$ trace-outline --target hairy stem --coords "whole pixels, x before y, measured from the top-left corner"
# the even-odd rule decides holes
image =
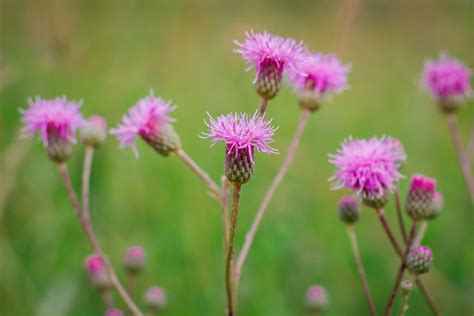
[[[229,221],[229,197],[231,184],[225,176],[223,176],[222,179],[221,191],[222,193],[222,218],[224,246],[225,254],[227,251],[228,243]]]
[[[215,198],[222,204],[222,195],[221,190],[215,182],[209,177],[207,173],[205,173],[193,159],[189,156],[187,154],[183,149],[179,149],[176,154],[194,173],[208,186],[212,193]]]
[[[403,274],[406,268],[406,260],[415,234],[416,226],[416,222],[413,222],[411,226],[406,247],[396,278],[385,309],[384,315],[389,316],[392,310],[394,302],[402,280]]]
[[[457,121],[457,116],[453,113],[451,113],[446,115],[447,119],[448,125],[457,156],[460,164],[461,169],[472,203],[474,203],[474,182],[472,176],[470,172],[470,164],[464,151],[460,134]]]
[[[90,222],[89,214],[83,215],[83,211],[79,200],[71,182],[67,166],[64,162],[57,165],[59,171],[71,202],[78,218],[87,237],[91,243],[96,254],[99,255],[104,263],[105,267],[111,282],[129,309],[136,316],[141,316],[143,315],[121,284],[117,277],[113,268],[108,258],[103,251],[95,235]]]
[[[228,305],[227,314],[229,316],[235,316],[236,310],[236,297],[234,280],[234,265],[233,265],[235,250],[235,240],[237,224],[238,220],[239,206],[241,186],[240,184],[234,184],[233,199],[233,206],[231,216],[231,220],[229,229],[228,244],[225,261],[225,271],[226,289]]]
[[[404,257],[402,250],[400,246],[394,237],[393,233],[385,217],[383,209],[376,209],[377,213],[385,232],[389,238],[390,241],[394,249],[402,261]],[[440,311],[437,305],[420,276],[416,276],[416,283],[423,295],[434,315],[440,315]]]
[[[363,285],[364,293],[369,309],[370,315],[374,316],[377,315],[376,309],[373,301],[364,268],[361,258],[359,249],[357,239],[356,233],[352,225],[347,225],[347,230],[351,243],[353,253],[356,263],[360,279]]]
[[[286,156],[271,185],[264,197],[248,232],[247,232],[244,244],[240,252],[237,260],[236,269],[237,278],[240,277],[242,267],[244,263],[254,239],[259,226],[262,219],[276,190],[281,183],[284,177],[293,161],[305,127],[311,114],[308,110],[302,110],[298,124],[287,152]]]
[[[397,216],[400,229],[403,239],[405,244],[407,244],[408,239],[405,225],[403,219],[401,203],[399,187],[397,186],[396,190],[395,191],[395,200]]]

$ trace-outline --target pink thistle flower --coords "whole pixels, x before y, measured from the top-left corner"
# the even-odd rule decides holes
[[[153,91],[150,91],[150,95],[139,100],[136,105],[129,110],[128,115],[124,115],[122,119],[122,123],[115,128],[111,129],[111,133],[117,137],[120,143],[120,147],[123,148],[130,146],[138,159],[138,151],[136,145],[135,138],[137,135],[147,141],[147,142],[154,137],[156,133],[160,131],[163,127],[167,127],[169,123],[175,121],[167,115],[175,109],[170,103],[165,101],[159,97],[155,97]]]
[[[263,68],[271,64],[276,65],[281,72],[285,69],[295,69],[295,64],[299,59],[304,50],[302,44],[291,38],[285,38],[265,32],[261,33],[254,33],[253,30],[245,33],[246,37],[245,41],[242,43],[235,41],[234,42],[238,47],[235,52],[240,53],[249,65],[247,71],[255,67],[256,71],[256,79]]]
[[[89,275],[91,281],[94,286],[98,289],[104,289],[109,288],[111,284],[106,269],[105,263],[99,255],[91,255],[86,259],[85,263],[85,267]]]
[[[385,137],[380,138],[374,137],[367,139],[354,139],[350,137],[343,142],[341,147],[336,154],[329,154],[330,162],[335,165],[338,169],[335,173],[329,180],[334,182],[333,189],[347,188],[351,190],[361,197],[365,202],[385,199],[387,194],[394,190],[401,176],[399,170],[397,161],[398,157],[394,152],[391,147],[387,145]]]
[[[423,191],[429,193],[430,195],[434,195],[435,194],[436,184],[436,180],[432,178],[426,177],[420,174],[417,174],[413,175],[412,180],[410,186],[410,191]]]
[[[434,210],[433,205],[434,207],[433,201],[435,197],[436,191],[436,180],[419,174],[415,174],[412,178],[411,182],[407,196],[406,209],[409,216],[414,220],[429,219],[433,216]]]
[[[82,125],[84,121],[80,111],[82,101],[70,101],[65,97],[58,97],[54,99],[42,99],[38,97],[34,100],[28,99],[29,109],[20,109],[20,112],[23,116],[23,121],[24,125],[22,131],[23,135],[27,137],[32,137],[38,131],[45,146],[53,139],[58,138],[68,142],[75,143],[75,130]]]
[[[210,138],[214,145],[219,141],[224,141],[226,144],[225,169],[225,174],[229,181],[235,184],[243,184],[249,181],[253,175],[254,167],[254,152],[255,148],[262,153],[267,153],[274,154],[278,151],[268,145],[273,141],[272,137],[276,129],[271,126],[271,121],[265,121],[264,118],[256,113],[251,117],[247,114],[236,114],[223,115],[214,120],[209,114],[210,122],[205,122],[210,131],[201,135],[202,138]]]
[[[148,308],[153,311],[157,311],[161,310],[166,306],[167,302],[167,296],[165,290],[158,286],[150,286],[145,293],[144,300],[144,302],[147,307]]]
[[[449,58],[446,54],[442,54],[438,60],[426,60],[423,75],[423,83],[426,88],[428,88],[431,93],[435,98],[442,99],[449,98],[462,99],[470,95],[471,91],[470,80],[471,70],[458,60]]]
[[[316,312],[320,312],[326,309],[329,303],[329,298],[326,289],[322,286],[318,285],[314,285],[310,287],[309,287],[306,293],[306,295],[305,299],[308,310]]]
[[[236,157],[244,151],[248,153],[252,162],[254,162],[254,150],[255,148],[261,152],[273,154],[279,152],[268,144],[274,141],[272,138],[276,129],[271,126],[271,121],[266,121],[256,113],[251,118],[247,113],[235,114],[220,115],[216,120],[209,115],[209,122],[205,122],[209,129],[209,133],[203,133],[201,137],[211,139],[214,146],[218,141],[223,141],[227,144],[226,151],[226,155],[233,155]]]
[[[108,308],[105,313],[105,316],[124,316],[123,312],[120,310],[116,308]]]
[[[140,272],[144,268],[146,259],[145,252],[143,248],[139,246],[131,246],[127,251],[124,257],[124,265],[128,272],[133,273],[131,274]]]
[[[296,91],[300,93],[308,89],[321,98],[330,97],[335,93],[339,93],[349,88],[348,83],[348,74],[350,71],[350,65],[344,64],[334,55],[326,55],[319,53],[308,53],[305,54],[304,58],[295,63],[295,67],[294,70],[289,72],[288,78],[291,84],[295,87]]]

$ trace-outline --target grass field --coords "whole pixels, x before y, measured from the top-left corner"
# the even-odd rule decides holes
[[[18,108],[27,107],[26,98],[38,95],[47,98],[61,95],[84,100],[83,114],[102,114],[114,127],[128,108],[152,89],[163,98],[172,100],[178,107],[174,114],[184,148],[217,182],[222,174],[224,148],[198,138],[207,116],[236,111],[254,112],[259,101],[252,87],[253,72],[246,73],[243,59],[234,52],[233,39],[243,39],[245,30],[267,31],[303,40],[313,51],[334,52],[353,67],[349,79],[351,89],[313,115],[304,134],[295,162],[269,208],[243,271],[239,297],[239,314],[265,316],[305,315],[303,300],[307,286],[317,282],[327,287],[332,302],[326,315],[367,315],[367,310],[344,226],[336,216],[336,202],[346,191],[331,191],[327,180],[335,170],[327,160],[346,136],[365,137],[388,134],[401,139],[409,158],[400,187],[404,196],[412,173],[419,172],[436,178],[447,203],[443,214],[430,225],[425,241],[435,252],[434,270],[424,277],[445,315],[472,315],[474,311],[474,214],[443,116],[437,110],[430,96],[419,88],[419,80],[424,61],[445,51],[474,67],[474,2],[468,0],[424,1],[221,1],[150,1],[145,3],[124,1],[0,1],[0,69],[7,67],[0,93],[0,151],[13,153],[13,159],[1,161],[0,189],[0,316],[103,315],[103,304],[90,285],[83,267],[84,258],[92,251],[77,222],[58,175],[38,140],[17,140],[21,123]],[[94,161],[91,189],[92,215],[98,237],[119,271],[123,252],[131,244],[141,244],[148,252],[148,266],[138,285],[140,293],[151,283],[165,287],[170,303],[163,315],[224,315],[225,301],[221,220],[218,204],[208,196],[205,186],[176,158],[161,158],[140,141],[138,161],[129,150],[119,150],[117,140],[110,136]],[[257,155],[255,178],[244,189],[236,244],[241,245],[259,204],[283,158],[299,115],[295,95],[287,86],[269,106],[268,114],[279,127],[274,144],[282,153],[276,156]],[[372,210],[365,209],[356,229],[374,298],[379,311],[384,307],[399,263]],[[474,114],[474,103],[471,99],[457,115],[465,140]],[[83,149],[78,145],[69,166],[77,189],[80,184]],[[429,311],[418,290],[414,290],[408,315],[430,315]],[[395,228],[395,208],[392,200],[385,210]],[[20,163],[16,171],[10,168],[12,161]]]

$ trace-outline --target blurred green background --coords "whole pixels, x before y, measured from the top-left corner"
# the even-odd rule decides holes
[[[2,154],[0,193],[0,315],[102,315],[103,305],[84,272],[83,260],[92,251],[76,219],[58,175],[38,139],[18,141],[20,122],[18,108],[27,106],[26,98],[37,95],[48,98],[64,94],[71,98],[84,100],[83,113],[104,115],[113,127],[127,109],[152,88],[157,94],[178,104],[176,126],[187,152],[218,182],[223,170],[223,146],[209,148],[209,141],[198,139],[207,111],[213,115],[235,111],[254,112],[259,101],[252,87],[253,72],[246,73],[243,59],[233,52],[233,39],[242,40],[246,30],[267,31],[303,40],[313,51],[334,52],[353,67],[349,78],[351,89],[313,115],[305,132],[296,160],[266,214],[243,272],[239,297],[240,315],[305,315],[303,300],[307,287],[315,282],[326,286],[332,303],[326,315],[366,315],[367,311],[345,229],[336,216],[336,202],[346,192],[330,190],[327,180],[334,171],[326,154],[334,153],[346,136],[366,137],[387,134],[400,138],[410,158],[403,174],[419,172],[436,178],[447,203],[443,215],[431,224],[425,241],[435,252],[435,270],[425,277],[445,315],[471,315],[474,311],[474,255],[473,212],[445,122],[427,93],[418,87],[424,60],[444,51],[474,66],[474,1],[270,1],[266,2],[174,1],[139,2],[117,1],[0,1],[0,145]],[[148,265],[138,285],[140,293],[151,283],[165,287],[170,303],[163,315],[223,315],[225,304],[220,210],[197,177],[176,158],[162,158],[139,141],[140,157],[137,161],[130,150],[119,150],[117,140],[110,137],[94,160],[91,189],[92,217],[101,243],[123,277],[121,262],[125,248],[136,243],[147,249]],[[244,187],[237,242],[240,246],[261,200],[283,158],[299,114],[292,88],[286,87],[270,105],[268,114],[279,127],[275,145],[282,153],[277,156],[258,155],[255,178]],[[399,263],[372,210],[366,208],[356,228],[370,284],[379,312],[384,307]],[[408,315],[430,315],[418,290],[413,290]],[[75,185],[79,189],[83,150],[79,145],[69,165]],[[465,140],[474,114],[474,104],[471,100],[458,116]],[[395,228],[394,205],[391,201],[385,210]],[[410,180],[400,182],[403,197]]]

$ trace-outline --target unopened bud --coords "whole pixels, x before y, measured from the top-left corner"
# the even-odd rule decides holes
[[[281,87],[282,78],[282,74],[283,70],[281,65],[276,64],[273,60],[268,60],[262,63],[261,68],[254,83],[254,86],[258,95],[266,100],[270,100],[276,97]]]
[[[432,265],[433,260],[433,256],[432,251],[429,247],[425,246],[419,246],[412,248],[409,252],[407,259],[407,267],[410,272],[416,275],[422,274],[428,272]]]
[[[412,179],[407,197],[407,202],[406,207],[408,215],[414,220],[429,219],[432,213],[433,209],[433,201],[435,193],[436,186],[436,182],[434,179],[430,178],[417,174],[415,174]]]
[[[144,298],[144,302],[147,308],[154,312],[157,312],[161,310],[166,306],[167,300],[166,294],[164,290],[161,288],[157,286],[152,286],[150,287],[149,287],[145,294]]]
[[[90,279],[92,283],[97,289],[102,290],[110,287],[111,283],[107,273],[105,265],[102,259],[99,255],[91,255],[86,259],[85,266],[88,272]]]
[[[127,251],[124,257],[124,261],[123,263],[126,270],[130,273],[134,274],[138,273],[142,271],[145,265],[146,259],[145,253],[143,248],[139,246],[131,246]]]
[[[325,288],[319,285],[313,285],[307,290],[305,300],[306,305],[307,309],[311,312],[321,312],[325,310],[326,310],[327,306],[328,306],[329,302],[328,296]]]
[[[403,295],[407,295],[411,290],[413,286],[413,283],[409,280],[403,280],[400,285],[401,290]]]
[[[174,154],[181,148],[181,144],[180,139],[174,128],[171,124],[158,125],[158,126],[150,132],[141,132],[140,135],[146,142],[160,154],[164,156],[169,156]]]
[[[357,200],[354,196],[344,196],[339,200],[338,209],[338,213],[339,217],[344,223],[349,224],[356,223],[359,218],[360,213],[360,209],[359,204]]]
[[[80,137],[84,144],[97,148],[105,141],[107,134],[107,124],[104,118],[98,115],[94,115],[88,118],[90,119],[85,120],[83,126],[79,129]]]
[[[247,148],[241,149],[237,151],[230,151],[229,148],[226,148],[225,165],[225,174],[228,180],[232,183],[243,184],[249,181],[253,175],[254,169],[254,163]]]
[[[433,219],[438,217],[442,211],[444,207],[444,202],[443,195],[439,192],[435,192],[434,195],[432,203],[432,208],[431,212],[428,217],[430,218],[428,219]]]

